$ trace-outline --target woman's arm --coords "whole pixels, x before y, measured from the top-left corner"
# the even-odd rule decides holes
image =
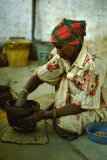
[[[67,104],[69,105],[65,105],[65,106],[58,109],[56,109],[56,118],[58,118],[64,116],[71,115],[75,115],[80,113],[86,110],[84,109],[82,109],[80,105],[72,104]],[[53,118],[53,110],[49,111],[44,111],[44,119],[48,119]]]
[[[46,119],[50,119],[55,118],[53,115],[53,110],[49,111],[45,111],[41,109],[40,110],[37,115],[37,113],[34,113],[34,114],[23,119],[18,122],[20,127],[23,128],[27,128],[32,127],[33,124],[35,124],[41,120]],[[81,108],[79,105],[71,104],[69,104],[65,106],[58,109],[56,109],[56,118],[57,118],[69,115],[75,115],[80,113],[86,110],[82,109]]]
[[[28,81],[24,87],[25,90],[23,90],[21,91],[17,101],[16,102],[15,106],[17,107],[21,107],[25,105],[26,103],[28,94],[34,91],[39,85],[43,83],[39,78],[34,75],[28,80]]]
[[[24,87],[24,90],[25,88],[28,92],[29,93],[33,92],[39,85],[43,83],[39,78],[34,75],[28,80],[28,81]]]

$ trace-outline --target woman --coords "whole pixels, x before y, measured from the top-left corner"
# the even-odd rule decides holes
[[[55,99],[54,106],[45,110],[40,110],[37,117],[35,114],[24,119],[19,122],[22,127],[31,127],[32,123],[36,123],[43,119],[53,119],[53,124],[58,134],[62,137],[68,141],[75,139],[81,135],[87,124],[96,121],[107,121],[107,109],[100,106],[100,100],[102,89],[103,84],[106,73],[106,69],[101,60],[95,53],[89,49],[87,51],[83,44],[84,36],[86,35],[85,31],[86,27],[85,21],[76,21],[63,19],[54,29],[51,36],[51,41],[55,47],[50,55],[53,57],[48,63],[38,68],[22,90],[16,103],[16,107],[22,107],[26,102],[28,94],[34,91],[38,86],[44,82],[48,83],[55,86]],[[103,104],[105,104],[104,99],[103,100]]]

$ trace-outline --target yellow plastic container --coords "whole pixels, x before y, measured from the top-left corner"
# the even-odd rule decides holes
[[[28,64],[28,60],[30,47],[31,41],[23,39],[11,39],[5,42],[5,46],[7,54],[7,58],[9,66],[16,67],[23,67],[27,65]]]

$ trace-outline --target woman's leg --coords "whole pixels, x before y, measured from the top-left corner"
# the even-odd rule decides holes
[[[55,122],[54,120],[53,125],[58,135],[64,139],[69,142],[74,140],[78,138],[79,137],[81,136],[75,132],[69,131],[65,129],[62,128],[55,123]]]

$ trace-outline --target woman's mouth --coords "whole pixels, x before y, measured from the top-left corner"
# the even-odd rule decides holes
[[[60,57],[66,60],[67,58],[65,56],[61,55]]]
[[[60,52],[58,52],[58,55],[62,58],[66,60],[68,59]]]

